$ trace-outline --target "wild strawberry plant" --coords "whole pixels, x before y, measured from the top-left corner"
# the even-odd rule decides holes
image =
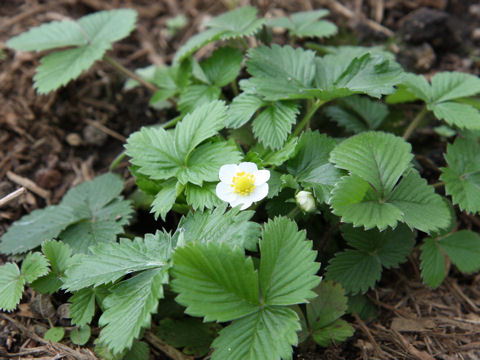
[[[392,54],[380,48],[317,46],[318,52],[298,46],[271,44],[271,27],[284,27],[293,41],[334,36],[338,28],[323,18],[329,13],[321,10],[272,19],[257,18],[257,9],[245,6],[212,19],[176,53],[171,66],[139,68],[125,86],[126,90],[143,84],[154,91],[149,104],[156,109],[169,108],[174,117],[156,126],[146,127],[130,135],[124,148],[139,189],[144,193],[154,217],[169,220],[168,229],[127,237],[125,228],[133,215],[132,203],[121,196],[123,184],[118,176],[108,173],[70,190],[60,204],[35,211],[13,224],[1,240],[0,252],[23,258],[21,268],[12,262],[0,267],[0,309],[14,311],[26,282],[42,294],[62,290],[70,293],[70,318],[76,329],[70,337],[75,344],[85,344],[90,336],[90,323],[102,328],[95,342],[98,355],[109,358],[145,358],[149,348],[140,340],[147,329],[186,352],[200,357],[212,349],[211,359],[291,359],[293,346],[313,341],[322,347],[341,342],[353,334],[353,328],[341,317],[364,306],[366,299],[358,296],[375,287],[385,269],[398,267],[412,254],[419,257],[423,280],[429,287],[439,286],[448,272],[447,265],[451,263],[467,274],[480,270],[480,237],[475,231],[457,227],[456,214],[477,214],[480,210],[480,105],[474,96],[480,93],[480,79],[472,75],[452,72],[437,73],[429,83],[423,76],[405,73]],[[101,58],[125,74],[132,74],[105,53],[114,43],[133,31],[137,13],[125,9],[92,14],[75,21],[51,22],[12,38],[7,45],[15,50],[56,50],[43,57],[33,83],[41,94],[60,88]],[[420,125],[430,126],[443,120],[452,128],[437,131],[456,136],[448,143],[438,179],[426,179],[409,140]],[[388,107],[407,102],[423,104],[414,119],[393,118]],[[211,42],[217,47],[208,57],[196,59],[195,52]],[[183,215],[177,224],[172,222],[171,212]],[[61,332],[52,328],[49,337]]]

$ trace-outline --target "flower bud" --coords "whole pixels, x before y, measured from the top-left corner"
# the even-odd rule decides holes
[[[296,194],[295,198],[298,205],[300,209],[305,212],[312,212],[316,209],[315,200],[311,192],[307,191],[301,191]]]

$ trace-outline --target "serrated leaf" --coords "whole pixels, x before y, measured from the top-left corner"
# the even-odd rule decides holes
[[[39,252],[35,252],[33,253],[29,253],[22,262],[21,271],[22,276],[26,279],[24,280],[29,283],[46,274],[49,272],[49,264],[47,258]]]
[[[95,299],[96,289],[88,287],[75,292],[70,298],[69,301],[71,303],[70,308],[70,316],[73,324],[79,326],[83,326],[90,323],[95,313]]]
[[[260,113],[254,120],[252,126],[255,137],[264,145],[272,149],[278,149],[282,147],[287,138],[292,126],[296,121],[296,117],[299,112],[298,107],[295,103],[283,102],[275,102],[263,109]]]
[[[185,193],[188,204],[195,210],[202,210],[205,208],[211,209],[221,204],[222,202],[216,194],[216,183],[204,183],[201,187],[197,185],[192,184],[188,183],[185,188]]]
[[[308,327],[314,330],[318,330],[332,323],[343,315],[344,315],[347,309],[347,298],[343,289],[340,284],[336,284],[330,281],[322,281],[315,290],[317,297],[313,298],[306,306],[307,312]]]
[[[74,328],[70,333],[70,338],[73,344],[80,346],[82,346],[86,344],[90,338],[91,334],[91,330],[89,325],[85,325],[78,328]]]
[[[281,148],[277,150],[270,150],[258,143],[253,147],[251,149],[249,153],[253,153],[257,154],[259,163],[264,166],[280,166],[288,160],[295,154],[297,145],[298,137],[292,137],[291,139],[287,140]]]
[[[182,236],[183,242],[187,243],[195,241],[202,242],[210,242],[227,243],[232,247],[236,246],[253,251],[257,251],[257,243],[260,236],[260,224],[255,222],[249,221],[255,212],[251,211],[240,211],[237,209],[232,209],[226,212],[227,204],[224,204],[211,211],[197,211],[193,213],[189,213],[186,217],[182,218],[178,226],[177,232]]]
[[[141,272],[141,273],[119,283],[111,289],[111,294],[105,299],[104,304],[106,308],[99,320],[99,325],[105,327],[100,331],[99,342],[106,344],[113,353],[119,353],[131,347],[134,339],[138,338],[142,328],[150,326],[151,318],[151,314],[157,311],[158,304],[158,300],[163,297],[163,286],[168,280],[167,268],[157,268]]]
[[[154,213],[155,219],[159,216],[164,220],[166,219],[166,215],[171,209],[175,202],[177,195],[177,190],[178,184],[176,179],[170,179],[162,184],[163,186],[161,190],[156,194],[154,199],[151,205],[151,212]]]
[[[176,299],[177,302],[187,307],[186,313],[195,316],[203,316],[206,321],[229,321],[256,312],[259,306],[258,277],[251,258],[245,258],[243,250],[237,247],[232,248],[225,243],[210,243],[188,242],[185,247],[177,248],[173,256],[174,265],[171,272],[174,279],[171,283],[172,289],[179,294]],[[201,303],[197,300],[201,298]]]
[[[370,299],[366,295],[358,294],[357,295],[349,296],[348,299],[348,312],[352,314],[357,314],[362,320],[367,321],[376,318],[378,312],[377,309]]]
[[[265,105],[265,102],[259,97],[255,95],[246,93],[242,93],[235,97],[229,107],[227,114],[227,118],[226,127],[235,129],[240,127],[247,123],[251,119],[255,112]]]
[[[178,108],[182,114],[190,113],[200,106],[204,105],[219,99],[222,90],[218,87],[213,85],[206,85],[200,84],[198,85],[191,85],[187,87],[181,92],[178,103]]]
[[[387,196],[392,190],[402,173],[404,173],[413,157],[411,153],[411,145],[401,138],[388,133],[378,132],[366,132],[351,137],[335,147],[331,153],[330,160],[335,163],[337,167],[347,170],[352,174],[360,177],[369,183],[383,197]]]
[[[440,179],[445,182],[445,187],[446,193],[452,197],[453,203],[458,204],[461,209],[473,213],[480,212],[480,145],[475,141],[459,138],[457,138],[453,144],[448,144],[445,158],[448,164],[448,168],[441,168],[442,172]]]
[[[292,309],[274,306],[267,306],[258,311],[233,322],[221,331],[219,336],[214,341],[212,345],[215,350],[211,356],[212,360],[219,360],[223,359],[236,360],[258,360],[269,359],[273,360],[288,359],[292,356],[292,345],[296,345],[298,341],[296,331],[300,330],[300,326],[297,315]]]
[[[480,79],[476,75],[458,72],[439,72],[433,76],[431,80],[432,92],[432,97],[435,102],[444,102],[450,100],[471,96],[480,92]]]
[[[271,305],[291,305],[305,302],[317,295],[311,290],[319,283],[320,279],[316,274],[320,268],[320,264],[315,262],[316,252],[312,250],[312,243],[306,240],[306,235],[304,231],[299,232],[295,223],[286,218],[276,218],[265,225],[260,243],[261,254],[260,267],[260,290],[265,303]]]
[[[460,128],[479,130],[480,128],[480,112],[472,106],[467,104],[462,104],[454,102],[442,102],[444,103],[435,104],[435,103],[428,106],[428,109],[434,112],[435,116],[439,119],[445,120],[449,125],[456,126]]]
[[[25,278],[21,275],[20,270],[16,264],[12,263],[7,263],[7,264],[0,266],[0,309],[3,311],[10,311],[14,310],[21,299],[25,283]]]
[[[208,79],[208,83],[220,87],[227,85],[236,79],[241,69],[243,57],[242,53],[237,49],[229,47],[223,47],[214,51],[210,57],[201,63],[202,69]]]
[[[315,342],[321,346],[326,347],[337,344],[344,341],[350,337],[354,334],[354,329],[349,323],[341,319],[335,320],[335,322],[313,332],[312,336]]]
[[[60,342],[63,338],[65,335],[65,329],[62,327],[51,327],[44,335],[44,339],[53,342]]]
[[[299,12],[292,14],[289,18],[283,17],[274,19],[268,23],[269,26],[278,27],[284,27],[288,29],[291,35],[299,37],[318,37],[320,38],[329,37],[337,33],[338,29],[333,23],[324,20],[318,21],[329,14],[328,10],[321,10],[303,12]]]
[[[202,47],[210,43],[220,39],[220,37],[224,31],[223,29],[219,28],[211,28],[204,31],[189,38],[187,42],[177,51],[174,57],[173,62],[174,64],[178,63],[182,61]]]
[[[461,272],[471,273],[480,270],[480,234],[467,230],[460,230],[448,236],[441,238],[438,242],[441,247]]]
[[[114,243],[100,244],[91,248],[91,255],[83,255],[79,256],[74,264],[67,270],[65,280],[62,288],[71,291],[79,290],[89,286],[96,286],[113,282],[126,275],[133,272],[155,268],[161,268],[168,266],[172,247],[171,239],[168,234],[157,231],[155,235],[151,234],[147,234],[144,239],[136,238],[132,241],[127,239],[121,239],[119,243]]]
[[[446,269],[445,258],[437,242],[432,238],[427,238],[424,243],[421,247],[422,252],[420,257],[421,259],[421,263],[420,265],[422,277],[425,284],[432,288],[438,287],[443,281],[446,275]]]
[[[150,359],[149,354],[150,356],[150,349],[147,343],[140,341],[134,341],[132,346],[125,354],[122,358],[122,360],[148,360]]]

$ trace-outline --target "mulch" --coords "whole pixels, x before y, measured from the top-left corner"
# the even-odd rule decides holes
[[[167,121],[172,114],[148,108],[149,90],[141,88],[123,91],[123,78],[105,63],[98,63],[78,80],[51,94],[38,96],[32,87],[32,79],[41,54],[14,52],[7,49],[5,43],[11,37],[41,23],[70,17],[77,18],[91,12],[122,7],[134,7],[139,13],[138,27],[133,35],[116,45],[111,54],[129,69],[169,63],[178,47],[197,32],[203,20],[227,10],[228,1],[204,0],[165,1],[133,0],[116,0],[109,2],[97,0],[5,0],[0,7],[0,49],[5,52],[0,62],[0,198],[22,187],[26,190],[0,209],[0,236],[14,220],[35,209],[57,203],[70,188],[105,172],[122,149],[128,135],[142,126]],[[436,290],[427,289],[420,280],[418,254],[414,254],[399,270],[389,271],[378,289],[367,294],[379,309],[376,319],[366,322],[357,317],[349,318],[356,330],[355,335],[345,343],[312,352],[302,350],[296,355],[298,359],[480,359],[480,275],[463,275],[452,270],[449,278]],[[480,7],[476,1],[421,0],[339,1],[238,0],[237,5],[255,4],[263,14],[279,15],[326,6],[332,11],[331,19],[352,35],[355,41],[368,45],[379,43],[393,32],[402,40],[392,46],[402,64],[411,70],[429,75],[439,70],[465,71],[478,74],[480,70]],[[32,289],[27,289],[18,310],[12,313],[0,313],[0,359],[95,359],[92,343],[80,348],[66,341],[62,344],[47,342],[40,335],[51,325],[70,326],[58,313],[66,297],[41,298],[50,313],[31,305],[40,298]],[[155,358],[175,358],[175,351],[149,333],[148,340]],[[173,36],[165,31],[166,20],[183,13],[189,21],[189,26]],[[116,169],[127,179],[127,193],[134,185],[124,160]],[[479,217],[463,217],[463,223],[480,229]],[[430,29],[428,33],[419,37],[415,25]],[[0,257],[0,264],[6,261],[6,257]]]

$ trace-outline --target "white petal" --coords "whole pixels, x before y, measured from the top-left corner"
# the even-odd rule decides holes
[[[236,199],[230,202],[231,207],[235,207],[242,204],[240,210],[243,210],[251,206],[252,202],[252,201],[247,198],[249,197],[246,197],[238,196]]]
[[[238,169],[240,172],[243,171],[247,172],[252,174],[256,172],[258,169],[256,164],[251,162],[243,162],[238,165]]]
[[[269,180],[270,176],[270,171],[268,170],[259,170],[254,174],[255,180],[255,185],[258,186],[265,183]]]
[[[240,210],[244,210],[251,206],[252,204],[252,202],[245,202],[240,209]]]
[[[255,202],[259,201],[267,196],[268,194],[269,187],[267,183],[265,183],[256,187],[252,193],[247,197],[249,198],[248,200]]]
[[[224,201],[229,202],[233,201],[237,196],[237,195],[233,193],[233,189],[229,184],[222,182],[221,182],[217,184],[216,189],[216,193],[219,198]]]
[[[238,166],[235,164],[226,164],[221,167],[219,171],[219,179],[223,182],[230,184],[233,180],[233,176],[238,172],[237,170]]]

